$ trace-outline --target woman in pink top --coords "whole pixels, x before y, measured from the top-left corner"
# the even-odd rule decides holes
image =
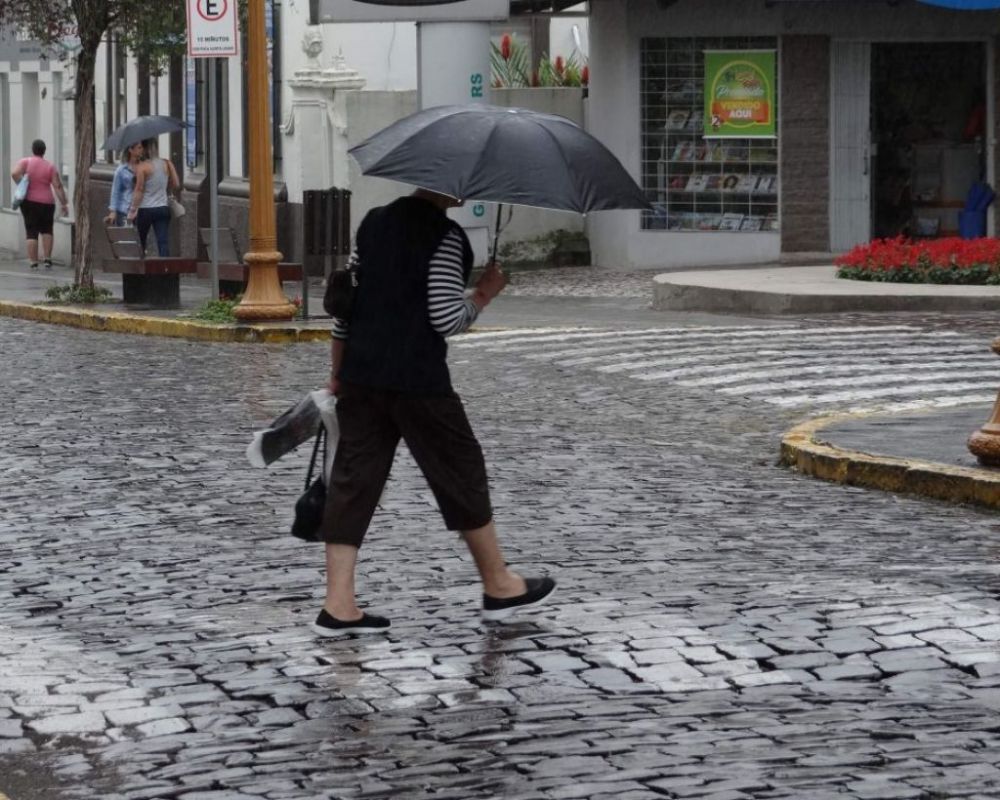
[[[29,181],[27,196],[20,206],[26,231],[27,249],[31,269],[38,269],[38,237],[42,238],[42,250],[45,267],[50,270],[52,264],[51,259],[55,210],[54,193],[60,201],[62,217],[68,215],[68,200],[55,166],[43,158],[47,147],[41,139],[32,142],[32,156],[19,160],[12,170],[12,178],[16,184],[27,173]]]

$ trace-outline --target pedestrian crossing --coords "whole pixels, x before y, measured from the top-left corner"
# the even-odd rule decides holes
[[[901,411],[993,402],[1000,386],[1000,359],[990,351],[989,341],[950,330],[935,330],[909,325],[818,325],[790,323],[764,326],[635,328],[612,330],[588,327],[556,328],[547,327],[467,333],[451,340],[456,359],[477,353],[514,354],[528,361],[546,363],[563,369],[593,372],[647,384],[668,384],[753,400],[790,410]]]

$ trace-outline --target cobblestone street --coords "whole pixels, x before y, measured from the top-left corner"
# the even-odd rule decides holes
[[[487,454],[499,530],[515,568],[556,576],[561,590],[546,608],[503,627],[482,625],[474,570],[463,545],[443,529],[432,498],[410,457],[402,451],[360,558],[359,595],[362,604],[393,619],[391,636],[318,641],[307,627],[322,604],[322,553],[288,535],[292,506],[302,489],[308,447],[263,471],[250,468],[243,454],[252,433],[326,378],[328,346],[217,345],[81,331],[2,318],[0,322],[0,498],[0,790],[16,800],[14,774],[52,774],[49,798],[227,800],[355,798],[551,800],[997,798],[1000,794],[1000,526],[994,513],[817,482],[776,466],[778,437],[818,401],[778,402],[806,390],[775,388],[768,402],[705,378],[718,355],[749,340],[745,321],[652,344],[665,354],[686,345],[699,378],[636,379],[586,353],[560,354],[542,335],[472,334],[452,345],[452,375]],[[914,338],[923,348],[984,354],[972,368],[988,383],[993,322],[895,316],[795,321],[767,340],[779,351],[841,336]],[[835,345],[859,365],[870,352],[850,338]],[[925,399],[910,389],[877,395],[887,403]],[[612,344],[641,333],[603,324]],[[992,396],[977,380],[964,403]],[[677,329],[678,319],[663,314],[659,327]],[[792,353],[757,356],[795,362]]]

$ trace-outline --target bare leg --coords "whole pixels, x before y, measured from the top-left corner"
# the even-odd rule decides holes
[[[492,597],[501,598],[514,597],[523,594],[526,590],[524,578],[508,569],[497,539],[495,526],[492,521],[481,528],[461,532],[473,557],[483,583],[484,592]]]
[[[38,260],[38,240],[37,239],[27,239],[27,252],[28,258],[31,263],[36,263]]]
[[[53,247],[53,234],[41,234],[42,253],[43,259],[50,259]]]
[[[358,548],[351,545],[337,544],[325,544],[327,578],[325,608],[335,619],[346,622],[361,619],[362,613],[356,604],[355,589],[355,569],[357,560]]]

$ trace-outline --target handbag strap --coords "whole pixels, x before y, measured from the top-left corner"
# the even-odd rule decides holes
[[[312,478],[316,463],[318,453],[321,447],[325,445],[326,437],[326,429],[324,424],[320,423],[319,430],[315,438],[315,442],[309,465],[305,484],[305,488],[309,489],[312,483]],[[323,447],[324,451],[324,468],[325,466],[325,447]]]

